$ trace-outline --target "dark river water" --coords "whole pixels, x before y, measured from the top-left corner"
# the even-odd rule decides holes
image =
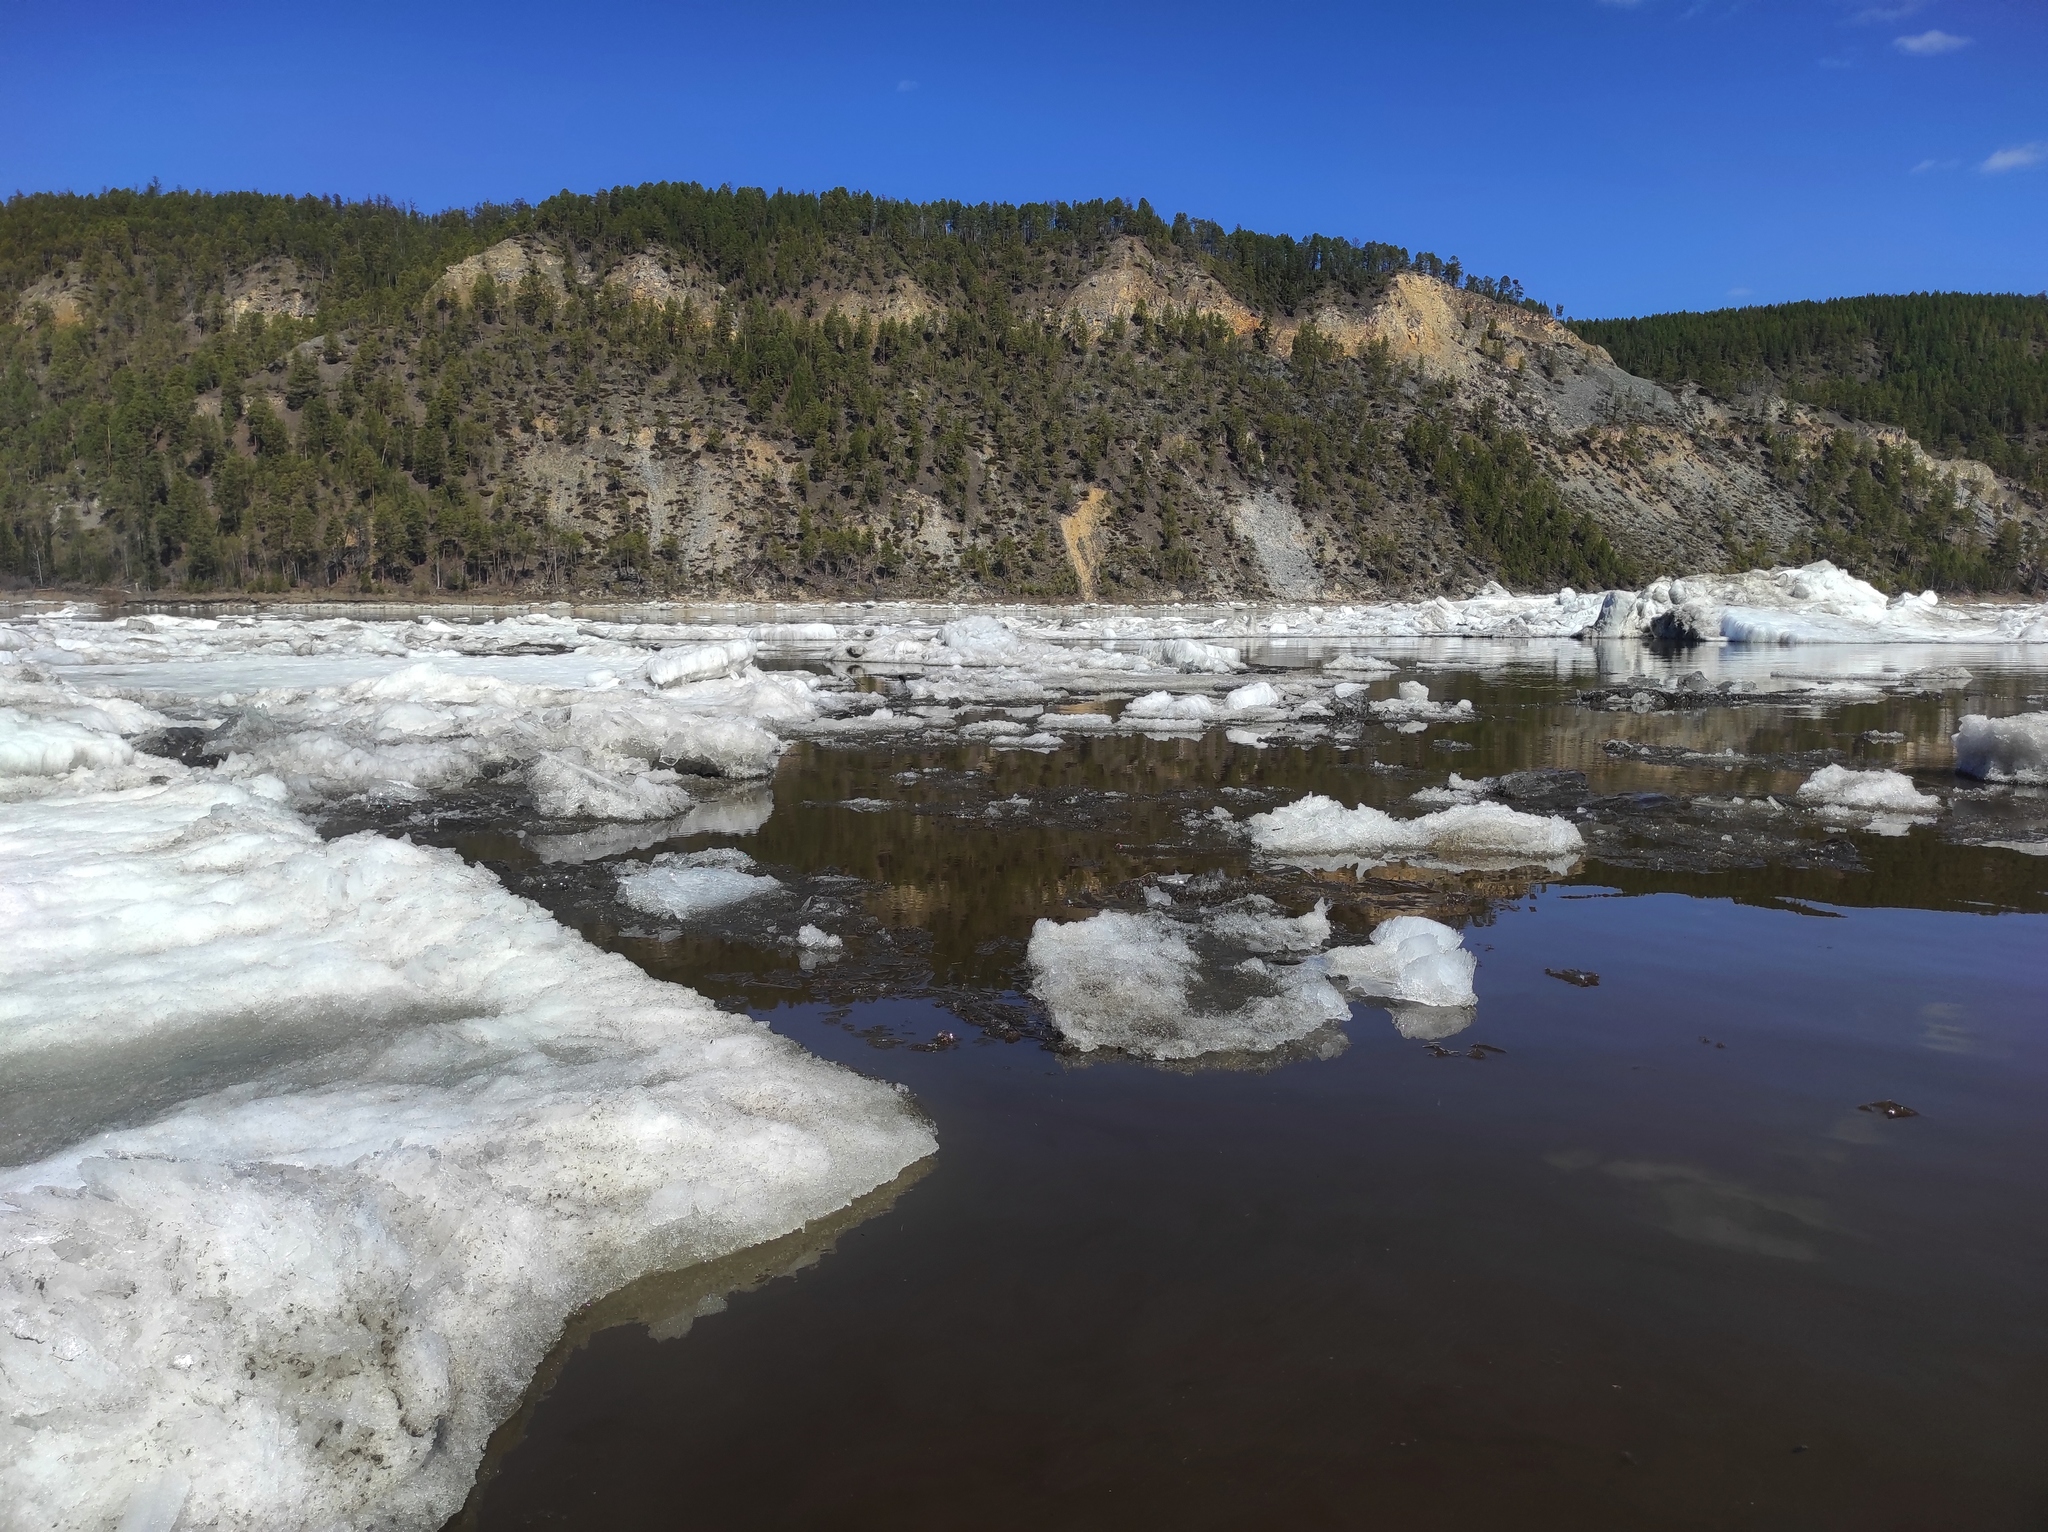
[[[1968,689],[1851,703],[1616,713],[1582,706],[1567,683],[1510,669],[1430,680],[1478,704],[1479,720],[1408,736],[1369,726],[1305,748],[1121,736],[1081,740],[1050,756],[964,744],[799,745],[727,834],[576,843],[521,824],[487,794],[382,826],[459,848],[599,943],[862,1072],[907,1085],[938,1127],[938,1155],[836,1220],[711,1267],[648,1279],[580,1315],[498,1439],[456,1528],[1052,1527],[2037,1528],[2048,1526],[2048,858],[1968,842],[2039,839],[2048,794],[1959,783],[1946,749],[1958,713],[2039,707],[2040,674],[1982,672]],[[1140,908],[1146,878],[1214,870],[1298,913],[1325,898],[1343,941],[1400,912],[1459,924],[1479,958],[1477,1022],[1439,1049],[1400,1035],[1385,1010],[1357,1002],[1339,1043],[1245,1067],[1164,1066],[1063,1050],[1030,992],[1024,953],[1034,920]],[[1243,815],[1313,791],[1392,807],[1451,772],[1570,771],[1537,786],[1586,828],[1590,852],[1571,872],[1303,871],[1264,865],[1209,810]],[[620,862],[714,845],[741,846],[788,891],[681,930],[616,903]],[[1904,769],[1951,801],[1938,823],[1885,837],[1804,810],[1764,811],[1827,761]],[[761,929],[798,913],[846,936],[844,956],[809,968]]]

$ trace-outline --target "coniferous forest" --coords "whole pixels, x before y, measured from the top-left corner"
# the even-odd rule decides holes
[[[662,184],[428,215],[387,202],[158,190],[15,196],[0,211],[0,518],[0,572],[19,582],[163,591],[850,593],[1135,599],[1259,590],[1255,558],[1217,507],[1224,495],[1272,492],[1313,520],[1311,555],[1347,589],[1422,590],[1496,577],[1521,587],[1622,584],[1647,570],[1559,490],[1548,445],[1372,346],[1352,351],[1317,334],[1317,305],[1369,305],[1398,274],[1415,273],[1518,313],[1549,314],[1516,283],[1392,245],[1257,234],[1120,202],[976,206]],[[1730,385],[1765,367],[1780,386],[1847,412],[1914,422],[2039,480],[2039,343],[2002,339],[2034,300],[1948,299],[1955,322],[1867,379],[1825,372],[1811,338],[1710,344],[1681,317],[1580,327],[1637,370]],[[1741,553],[1787,557],[1835,548],[1877,575],[1981,588],[2033,579],[2031,549],[1978,540],[1927,483],[1900,499],[1882,535]],[[1114,247],[1217,296],[1086,322],[1063,303]],[[714,481],[731,553],[714,564],[672,511]],[[518,277],[444,275],[510,239],[523,254]],[[654,297],[611,278],[657,250],[676,273]],[[1084,520],[1099,556],[1086,565],[1071,544]],[[697,485],[656,506],[646,484]]]
[[[1574,322],[1574,329],[1630,371],[1670,385],[1691,381],[1718,395],[1770,388],[1857,420],[1897,425],[1940,455],[1974,457],[2038,490],[2048,490],[2048,296],[1927,293],[1842,299],[1618,320]]]

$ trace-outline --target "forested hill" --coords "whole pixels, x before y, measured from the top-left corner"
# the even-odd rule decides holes
[[[1668,570],[1830,555],[1885,583],[2004,589],[2041,580],[2040,505],[2010,484],[1811,413],[1747,415],[1644,382],[1571,333],[1512,280],[1388,244],[1253,233],[1123,202],[976,206],[664,184],[428,215],[386,202],[150,191],[18,196],[0,206],[0,580],[205,590],[1162,598],[1180,595],[1315,598],[1472,588],[1489,577],[1524,587],[1613,584]]]
[[[2048,490],[2048,296],[1929,293],[1866,297],[1574,323],[1576,333],[1608,350],[1620,366],[1673,387],[1690,381],[1723,398],[1756,388],[1774,389],[1853,419],[1898,425],[1934,452],[1978,459],[2038,490]]]

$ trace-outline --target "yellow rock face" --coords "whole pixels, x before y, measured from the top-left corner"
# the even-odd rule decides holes
[[[62,328],[83,322],[89,303],[89,294],[82,284],[74,267],[65,271],[49,275],[23,289],[19,296],[16,313],[26,318],[38,305],[50,309],[52,322]]]
[[[1190,311],[1222,319],[1236,334],[1247,335],[1259,327],[1261,316],[1238,301],[1219,283],[1200,270],[1163,268],[1141,241],[1128,237],[1117,242],[1105,264],[1082,280],[1068,297],[1062,312],[1082,319],[1095,328],[1117,319],[1129,319],[1141,302],[1151,315]]]
[[[1075,573],[1083,601],[1091,602],[1097,600],[1097,574],[1102,553],[1100,532],[1101,522],[1107,507],[1107,494],[1101,487],[1090,487],[1073,513],[1060,518],[1060,531],[1070,563]]]
[[[1382,298],[1368,310],[1328,304],[1306,316],[1306,321],[1354,355],[1377,343],[1384,343],[1393,362],[1416,365],[1428,376],[1464,378],[1481,366],[1516,368],[1553,349],[1567,351],[1589,363],[1611,364],[1603,349],[1586,344],[1555,319],[1458,289],[1426,276],[1403,272],[1393,278]],[[1280,349],[1289,350],[1302,322],[1286,321],[1272,327]]]

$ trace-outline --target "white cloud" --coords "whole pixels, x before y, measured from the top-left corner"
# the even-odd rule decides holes
[[[1953,159],[1944,159],[1928,158],[1920,161],[1911,168],[1910,174],[1916,175],[1953,170],[1959,167],[1960,161]]]
[[[1820,58],[1818,62],[1819,67],[1830,70],[1847,70],[1855,67],[1855,62],[1853,58],[1845,56],[1829,56]]]
[[[1738,286],[1727,289],[1727,297],[1736,300],[1747,298],[1753,294],[1753,289],[1745,286]]]
[[[2035,141],[2003,148],[1994,152],[1983,161],[1979,168],[1983,174],[1996,174],[2031,168],[2048,161],[2048,141]]]
[[[918,82],[913,79],[905,78],[899,80],[896,85],[896,91],[900,93],[907,93],[915,91],[918,87]]]
[[[1901,0],[1901,3],[1868,6],[1858,11],[1851,21],[1857,24],[1879,24],[1899,21],[1921,9],[1925,0]]]
[[[1894,38],[1894,46],[1901,51],[1914,56],[1929,57],[1950,53],[1968,46],[1972,40],[1936,29],[1930,29],[1924,33]]]

